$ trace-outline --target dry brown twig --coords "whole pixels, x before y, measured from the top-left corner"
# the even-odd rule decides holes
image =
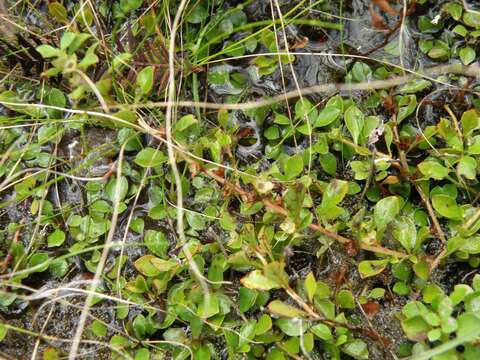
[[[259,197],[257,195],[247,191],[238,184],[233,183],[211,170],[203,168],[203,167],[193,160],[182,154],[182,158],[189,164],[194,164],[195,168],[213,179],[224,186],[228,190],[233,191],[245,200],[251,202],[255,200],[262,201],[267,209],[277,214],[284,216],[288,216],[288,211],[284,208],[274,202],[271,198]],[[319,232],[328,237],[344,245],[359,243],[358,242],[333,232],[322,226],[320,224],[313,223],[308,226],[313,231]],[[383,255],[391,256],[399,258],[404,258],[408,256],[406,253],[399,252],[377,245],[360,244],[360,249]],[[159,141],[165,141],[163,138],[159,137]]]
[[[430,271],[433,271],[438,265],[441,259],[445,253],[445,249],[447,241],[446,237],[441,227],[437,217],[434,210],[428,197],[425,193],[422,188],[415,179],[412,179],[410,172],[406,155],[404,151],[401,146],[400,141],[396,119],[396,113],[393,116],[393,126],[392,130],[393,132],[394,140],[396,144],[401,166],[401,173],[408,181],[412,183],[415,188],[420,196],[422,202],[426,208],[435,230],[435,234],[442,243],[442,245],[444,248],[440,254],[433,260],[430,267]]]
[[[419,77],[430,79],[435,76],[448,73],[457,74],[462,74],[468,76],[478,76],[480,73],[480,65],[477,64],[465,66],[458,64],[437,66],[412,75],[398,76],[393,77],[387,80],[378,80],[369,82],[352,84],[344,83],[338,83],[322,84],[304,88],[300,91],[294,90],[277,95],[270,98],[265,98],[255,101],[234,104],[234,103],[218,103],[187,101],[165,102],[149,102],[133,104],[124,104],[110,105],[109,109],[127,109],[131,110],[140,109],[165,108],[172,106],[188,108],[193,107],[199,107],[207,109],[246,110],[269,106],[282,101],[298,98],[300,96],[304,96],[323,93],[332,94],[339,92],[360,91],[365,91],[392,88],[393,87],[404,84]]]

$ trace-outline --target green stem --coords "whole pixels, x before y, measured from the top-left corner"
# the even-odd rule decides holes
[[[230,50],[232,46],[237,46],[242,43],[247,41],[264,31],[267,30],[275,25],[281,24],[281,19],[275,19],[274,21],[270,20],[264,20],[246,24],[238,27],[231,33],[224,33],[217,36],[210,40],[209,42],[197,50],[201,52],[211,45],[219,42],[228,37],[233,33],[251,29],[256,27],[265,26],[265,27],[255,33],[249,35],[219,52],[205,58],[200,61],[199,65],[203,64],[218,56],[223,54]],[[285,21],[285,25],[293,24],[315,26],[337,30],[342,30],[344,25],[312,19],[296,19],[308,10],[308,7],[302,10],[291,19],[286,18],[295,11],[301,6],[302,6],[305,0],[303,0],[288,12],[284,15]],[[319,1],[309,7],[315,6],[318,3],[322,3]]]

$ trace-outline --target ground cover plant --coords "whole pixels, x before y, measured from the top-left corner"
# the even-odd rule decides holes
[[[7,359],[343,359],[480,360],[480,217],[478,169],[480,158],[480,6],[476,1],[438,0],[320,0],[316,1],[162,0],[0,1],[0,357]]]

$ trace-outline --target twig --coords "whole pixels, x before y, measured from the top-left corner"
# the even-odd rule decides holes
[[[410,177],[410,171],[409,173],[408,162],[405,153],[401,147],[400,142],[397,125],[396,119],[396,115],[394,114],[393,128],[393,132],[394,138],[397,148],[399,154],[400,162],[402,166],[402,175],[405,177],[413,184],[421,198],[421,200],[425,206],[435,229],[436,235],[441,241],[444,248],[439,255],[435,258],[430,267],[430,271],[434,270],[438,265],[442,257],[445,255],[446,251],[445,247],[447,242],[445,235],[435,214],[435,212],[428,197],[424,192],[420,185],[416,181]]]
[[[292,288],[288,287],[284,289],[287,293],[307,314],[314,320],[319,321],[323,323],[332,327],[338,326],[347,328],[352,331],[354,331],[370,338],[381,343],[384,345],[387,340],[380,335],[374,330],[370,331],[364,328],[355,326],[347,323],[342,323],[335,320],[330,320],[325,318],[321,316],[304,301]]]
[[[111,222],[111,226],[105,241],[105,247],[102,252],[100,259],[96,268],[95,274],[90,287],[90,292],[86,298],[79,318],[78,323],[69,353],[68,359],[73,360],[76,358],[86,322],[94,297],[102,276],[109,252],[110,247],[110,243],[112,243],[116,228],[119,213],[120,195],[120,184],[122,172],[123,153],[125,145],[123,145],[120,150],[119,154],[114,195],[114,205]]]
[[[1,264],[1,272],[3,275],[6,271],[9,265],[13,259],[13,254],[12,254],[14,246],[15,246],[18,241],[22,227],[23,220],[22,220],[19,225],[13,236],[8,252],[4,259],[0,264]]]
[[[244,190],[240,185],[232,183],[210,170],[202,169],[205,174],[220,183],[225,187],[236,192],[239,196],[248,201],[253,201],[257,198],[255,195]],[[334,240],[344,245],[352,243],[357,243],[353,240],[333,232],[318,224],[313,223],[309,225],[310,229],[321,233]],[[373,245],[360,244],[360,249],[380,254],[400,258],[404,258],[408,256],[407,254],[382,247],[381,246]],[[263,202],[266,208],[277,214],[284,216],[288,216],[288,211],[281,206],[275,203],[271,199],[265,198],[258,199]],[[189,158],[185,160],[192,162]]]
[[[458,120],[456,116],[453,112],[448,104],[446,104],[445,103],[444,108],[450,116],[452,118],[454,125],[456,131],[459,137],[462,141],[463,143],[463,135],[461,130],[460,129]]]
[[[404,84],[419,77],[430,77],[448,73],[462,74],[470,76],[476,76],[480,71],[480,65],[477,64],[465,66],[458,63],[453,65],[437,66],[426,70],[422,73],[415,73],[414,75],[398,76],[385,80],[378,80],[365,83],[352,84],[342,83],[338,83],[322,84],[304,88],[300,91],[294,90],[274,96],[270,98],[264,98],[256,101],[252,101],[241,103],[215,103],[190,101],[164,102],[149,102],[133,104],[128,104],[110,105],[109,109],[130,109],[167,108],[168,106],[187,107],[194,107],[196,106],[208,109],[248,110],[272,105],[279,102],[304,96],[322,93],[330,93],[354,91],[365,91],[389,88]],[[19,104],[12,103],[14,106]],[[34,104],[27,104],[31,106]]]
[[[396,359],[397,359],[395,355],[391,350],[389,341],[378,334],[378,332],[374,327],[370,319],[361,305],[358,299],[354,299],[360,311],[364,317],[369,327],[373,334],[375,334],[378,338],[378,340],[386,350],[388,349],[391,355]]]
[[[183,252],[188,260],[188,264],[203,290],[205,303],[209,303],[210,294],[206,279],[198,268],[197,264],[193,259],[192,255],[188,247],[184,231],[184,221],[183,192],[181,179],[176,162],[176,154],[173,145],[172,126],[174,111],[174,104],[176,88],[175,83],[175,57],[176,33],[185,8],[189,0],[181,0],[171,28],[168,56],[169,72],[167,91],[168,91],[168,101],[169,105],[166,109],[165,119],[165,130],[168,158],[172,173],[174,178],[177,201],[177,216],[176,221],[177,223],[176,230]]]
[[[447,240],[443,231],[435,214],[435,212],[427,196],[422,189],[419,184],[414,181],[414,185],[422,200],[422,201],[426,207],[433,224],[435,228],[436,234],[443,244],[446,244]]]
[[[407,159],[405,153],[401,147],[395,115],[394,114],[393,131],[394,139],[397,146],[398,151],[403,175],[413,184],[421,198],[422,201],[425,206],[430,217],[436,232],[437,237],[441,240],[444,245],[447,241],[439,222],[435,214],[435,212],[428,197],[424,192],[420,185],[414,180],[410,176]]]

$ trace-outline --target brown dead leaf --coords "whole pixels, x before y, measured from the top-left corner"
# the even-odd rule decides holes
[[[378,312],[380,308],[380,306],[378,303],[374,302],[368,302],[366,303],[361,305],[366,314],[370,317],[371,317],[375,316]]]
[[[295,43],[289,48],[293,49],[302,49],[308,44],[309,40],[309,38],[305,36],[304,37],[300,37],[296,39]]]

